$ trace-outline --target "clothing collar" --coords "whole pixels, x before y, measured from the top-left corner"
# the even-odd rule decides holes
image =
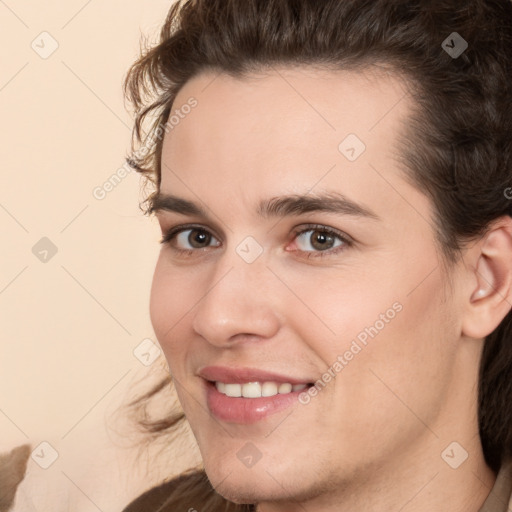
[[[490,493],[479,511],[480,512],[510,512],[512,509],[508,507],[512,505],[512,501],[511,497],[512,493],[512,459],[508,459],[507,461],[504,461],[499,471],[494,485]]]

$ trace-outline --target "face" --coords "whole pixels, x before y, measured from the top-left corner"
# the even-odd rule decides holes
[[[457,355],[458,330],[456,304],[448,298],[434,236],[431,205],[426,196],[408,184],[397,163],[395,148],[411,105],[404,84],[398,78],[374,72],[321,71],[310,68],[283,68],[240,79],[208,73],[195,77],[179,92],[173,110],[194,100],[195,106],[169,128],[163,144],[161,194],[156,214],[163,234],[170,234],[160,251],[152,286],[150,312],[155,333],[167,359],[185,413],[199,446],[208,477],[220,493],[234,502],[262,502],[332,495],[340,489],[376,478],[382,468],[395,469],[412,460],[434,442],[436,457],[449,440],[431,434],[432,429],[440,434],[459,397],[454,396],[451,379]],[[219,391],[209,380],[232,384]],[[168,199],[168,194],[197,205]]]

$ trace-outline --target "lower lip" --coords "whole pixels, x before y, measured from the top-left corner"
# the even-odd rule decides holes
[[[252,398],[236,397],[229,397],[224,394],[219,392],[213,382],[205,381],[207,397],[207,402],[209,409],[215,417],[223,421],[232,423],[245,424],[255,423],[266,417],[281,411],[298,402],[298,396],[309,388],[285,394],[279,394],[269,397]]]

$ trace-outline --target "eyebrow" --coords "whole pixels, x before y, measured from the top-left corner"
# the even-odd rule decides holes
[[[315,212],[333,213],[376,220],[382,220],[377,214],[367,207],[357,203],[336,192],[329,192],[321,195],[287,195],[260,201],[256,211],[258,215],[264,218],[294,216]],[[182,215],[197,216],[208,219],[209,215],[201,206],[191,201],[169,194],[158,192],[152,199],[149,210],[149,214],[164,211],[174,212]]]

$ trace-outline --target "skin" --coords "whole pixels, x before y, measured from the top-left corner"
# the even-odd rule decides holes
[[[184,411],[199,445],[207,475],[219,493],[236,503],[258,503],[258,512],[307,510],[338,511],[479,511],[497,476],[485,465],[477,427],[477,382],[483,337],[492,332],[511,308],[512,229],[510,219],[500,219],[487,236],[464,250],[464,258],[445,273],[433,230],[431,203],[423,193],[408,184],[394,156],[394,146],[402,132],[412,101],[406,93],[406,82],[381,70],[358,72],[282,67],[241,79],[207,72],[189,81],[180,92],[173,107],[183,106],[192,95],[199,105],[164,137],[161,191],[198,203],[209,212],[209,219],[161,210],[156,213],[162,231],[189,223],[197,224],[214,237],[202,247],[191,245],[190,232],[162,246],[152,284],[150,311],[155,333],[167,359]],[[209,413],[198,370],[205,365],[250,366],[316,381],[350,347],[353,340],[397,302],[403,307],[306,406],[298,403],[251,426],[219,421]],[[264,219],[255,212],[259,200],[291,194],[314,194],[335,190],[376,213],[380,220],[325,212]],[[306,258],[320,251],[314,229],[297,238],[294,227],[306,232],[310,223],[343,232],[355,242],[338,253]],[[338,150],[339,143],[352,132],[366,144],[366,151],[352,163]],[[253,263],[246,263],[235,250],[247,236],[252,236],[264,250]],[[440,456],[452,442],[457,442],[469,457],[455,470]],[[248,441],[257,447],[262,459],[248,469],[236,455]],[[188,257],[176,252],[175,247],[197,251]],[[458,460],[463,452],[457,447],[453,457]]]

